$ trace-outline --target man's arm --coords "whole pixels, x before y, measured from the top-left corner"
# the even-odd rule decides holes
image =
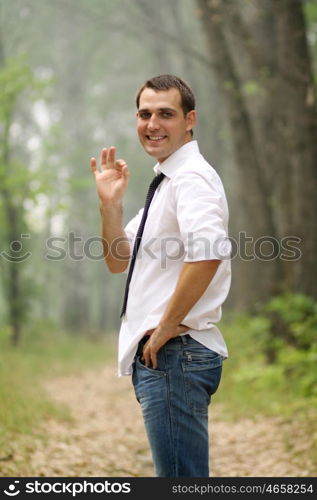
[[[109,270],[113,273],[121,273],[127,268],[130,256],[130,246],[126,235],[124,231],[122,219],[123,219],[123,213],[122,204],[106,203],[100,202],[100,209],[102,228],[102,240],[104,257]]]
[[[180,332],[179,327],[186,316],[203,294],[209,285],[215,274],[221,261],[219,260],[209,260],[205,261],[201,261],[184,263],[179,276],[175,290],[170,300],[158,326],[153,332],[144,347],[143,356],[146,366],[150,366],[151,362],[153,368],[157,369],[157,353],[162,346],[169,340],[174,337],[178,336]]]
[[[99,171],[96,166],[96,159],[91,157],[91,169],[95,176],[97,192],[99,197],[101,218],[102,218],[102,238],[104,255],[106,263],[110,271],[114,273],[119,273],[124,271],[128,264],[130,256],[130,246],[123,227],[123,216],[122,201],[124,193],[127,187],[129,174],[127,166],[124,160],[115,160],[115,148],[111,147],[108,152],[106,148],[102,149],[101,160],[101,170]]]

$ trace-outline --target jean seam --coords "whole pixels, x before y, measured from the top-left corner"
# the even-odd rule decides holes
[[[175,456],[176,454],[175,449],[173,445],[175,443],[174,439],[173,424],[171,398],[171,392],[170,375],[170,371],[168,368],[168,358],[167,353],[165,348],[164,351],[165,364],[166,372],[166,381],[168,400],[168,410],[169,414],[168,416],[170,429],[169,430],[169,436],[171,445],[170,449],[173,450],[172,463],[173,473],[174,478],[176,474],[176,463]]]

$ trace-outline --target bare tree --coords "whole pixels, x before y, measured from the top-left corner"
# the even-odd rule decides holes
[[[297,0],[280,0],[253,3],[253,11],[245,12],[245,3],[240,1],[197,0],[201,12],[201,20],[208,42],[210,58],[223,95],[230,122],[234,153],[240,187],[242,187],[241,205],[244,209],[244,226],[253,237],[269,236],[279,240],[290,235],[300,237],[303,257],[297,261],[280,263],[277,259],[264,264],[260,262],[249,264],[248,286],[257,290],[256,297],[264,297],[287,288],[316,296],[316,262],[315,255],[317,250],[315,218],[311,215],[316,213],[316,104],[302,3]]]

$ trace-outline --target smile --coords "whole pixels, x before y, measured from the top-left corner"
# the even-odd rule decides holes
[[[160,141],[166,138],[166,136],[151,136],[147,135],[146,138],[151,141]]]

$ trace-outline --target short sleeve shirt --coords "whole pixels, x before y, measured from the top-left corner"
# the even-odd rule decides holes
[[[207,347],[217,352],[226,358],[228,353],[224,338],[215,324],[221,319],[221,307],[229,292],[231,277],[231,265],[230,261],[231,247],[228,237],[228,208],[224,189],[219,176],[213,167],[201,155],[196,141],[190,141],[177,150],[163,162],[154,166],[155,173],[163,172],[165,177],[157,189],[151,203],[130,284],[126,313],[123,318],[119,335],[118,368],[119,375],[129,375],[139,341],[147,331],[157,326],[175,289],[183,263],[217,259],[221,261],[216,273],[205,292],[181,322],[190,328],[186,333]],[[137,230],[141,220],[143,208],[127,225],[125,231],[132,249]]]

